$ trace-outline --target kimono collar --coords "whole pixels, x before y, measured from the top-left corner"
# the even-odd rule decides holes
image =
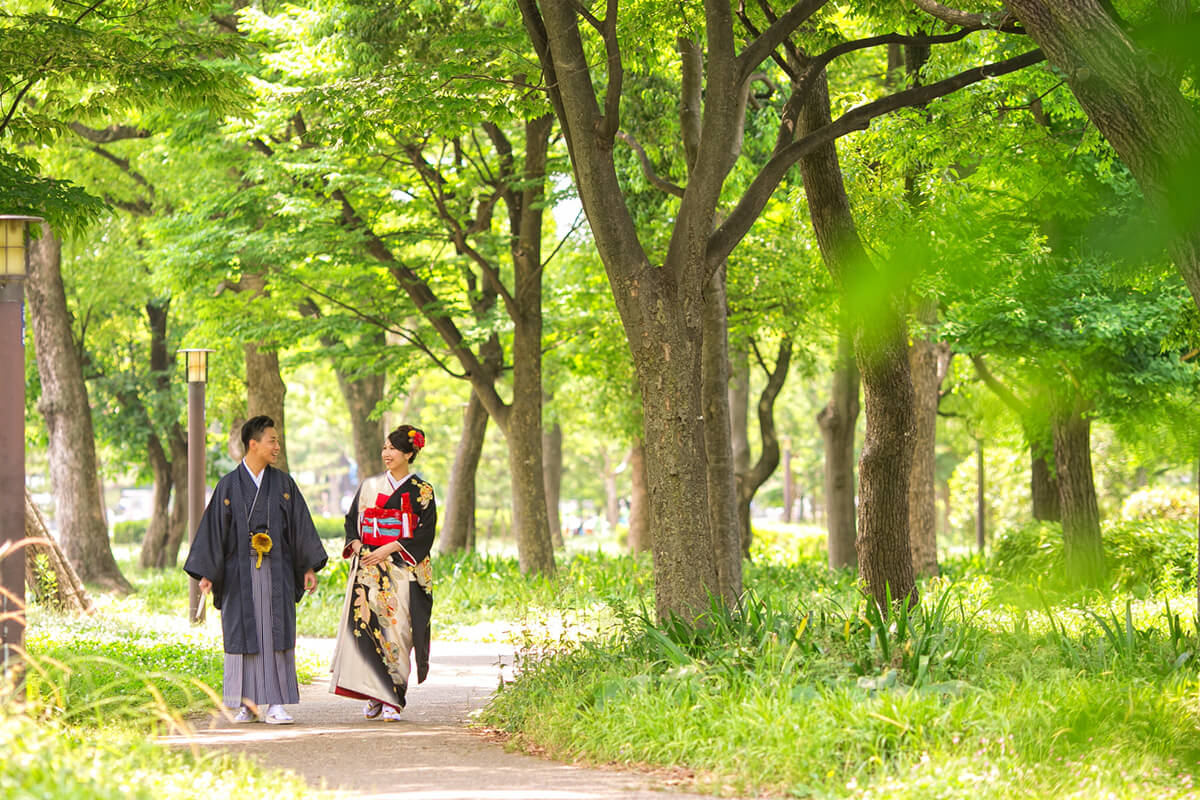
[[[250,468],[244,459],[243,459],[241,463],[257,487],[261,488],[262,480],[266,472],[267,465],[264,465],[263,469],[256,475]]]
[[[393,492],[415,475],[414,471],[409,473],[405,477],[399,480],[396,480],[389,471],[385,471],[385,476]]]

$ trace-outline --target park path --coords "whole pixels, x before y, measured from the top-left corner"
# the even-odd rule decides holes
[[[166,743],[178,746],[190,745],[245,754],[265,765],[298,773],[313,787],[338,790],[350,797],[416,800],[645,800],[697,800],[711,796],[677,791],[668,775],[585,768],[506,751],[503,745],[467,728],[471,713],[484,705],[498,684],[503,664],[505,677],[511,677],[512,648],[500,643],[433,641],[428,681],[410,689],[403,721],[388,723],[362,719],[362,702],[330,695],[323,674],[311,685],[301,687],[301,705],[288,708],[297,721],[291,726],[235,725],[223,720],[197,723],[194,735],[166,737]],[[299,646],[318,652],[327,665],[333,640],[305,639]]]

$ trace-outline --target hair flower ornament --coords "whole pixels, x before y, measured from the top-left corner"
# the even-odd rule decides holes
[[[273,543],[268,533],[264,532],[254,533],[251,539],[251,548],[259,555],[256,564],[256,568],[261,567],[263,556],[267,554],[271,551]]]
[[[413,446],[417,449],[422,449],[425,445],[425,436],[419,431],[414,429],[407,432]]]

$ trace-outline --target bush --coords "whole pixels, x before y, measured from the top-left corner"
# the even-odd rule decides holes
[[[1191,521],[1163,519],[1156,521],[1118,521],[1102,525],[1102,537],[1106,562],[1112,587],[1120,590],[1157,589],[1166,587],[1195,585],[1195,531]],[[1033,522],[1006,530],[997,540],[993,548],[991,563],[995,575],[1011,580],[1041,575],[1053,578],[1064,575],[1062,524],[1055,522]]]
[[[113,527],[112,542],[116,544],[140,544],[144,538],[148,528],[149,520],[130,520],[115,523]]]
[[[1161,520],[1194,521],[1197,516],[1197,494],[1189,489],[1178,487],[1153,487],[1136,491],[1127,497],[1122,506],[1120,516],[1123,521],[1142,521]]]
[[[811,560],[825,561],[827,550],[826,532],[823,528],[813,525],[776,522],[765,520],[751,520],[751,526],[753,534],[751,545],[751,559],[756,562],[763,561],[785,564],[795,564]]]
[[[320,538],[325,539],[337,539],[340,543],[344,538],[344,517],[340,516],[315,516],[313,519],[314,525]]]

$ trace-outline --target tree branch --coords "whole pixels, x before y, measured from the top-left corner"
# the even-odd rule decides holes
[[[774,22],[760,35],[753,40],[735,59],[739,75],[739,84],[749,79],[754,72],[758,71],[759,65],[773,53],[777,47],[787,41],[795,30],[830,0],[800,0]]]
[[[979,81],[1008,74],[1045,60],[1041,50],[1034,50],[1003,61],[974,68],[934,83],[901,91],[851,109],[831,123],[780,149],[760,171],[726,220],[709,238],[707,257],[709,268],[714,269],[725,259],[753,224],[787,171],[800,159],[818,147],[854,131],[867,129],[873,119],[900,108],[922,105]]]
[[[1011,390],[997,379],[987,366],[982,356],[972,355],[971,360],[984,384],[1007,406],[1014,412],[1023,423],[1030,415],[1030,407],[1023,401]]]
[[[83,138],[94,143],[103,144],[121,140],[134,139],[142,139],[152,137],[152,132],[148,130],[129,125],[113,125],[103,129],[92,129],[77,122],[73,122],[68,125],[73,131]]]
[[[644,149],[632,136],[623,131],[618,131],[617,136],[631,147],[638,156],[645,176],[652,185],[666,193],[681,198],[685,192],[683,188],[663,178],[657,174]]]
[[[437,355],[424,342],[416,332],[408,329],[395,327],[383,318],[364,313],[356,306],[346,303],[298,278],[293,278],[297,284],[334,305],[348,312],[362,321],[402,338],[424,353],[440,368],[450,376],[460,379],[467,377],[466,373],[455,372]],[[300,310],[302,315],[317,318],[321,316],[319,308],[310,300],[306,300],[308,306],[301,305]]]
[[[1007,10],[988,13],[976,13],[966,12],[944,5],[936,0],[910,0],[916,7],[935,18],[953,25],[974,29],[985,29],[1006,30],[1010,32],[1022,32],[1024,31],[1011,25],[1016,16]]]

